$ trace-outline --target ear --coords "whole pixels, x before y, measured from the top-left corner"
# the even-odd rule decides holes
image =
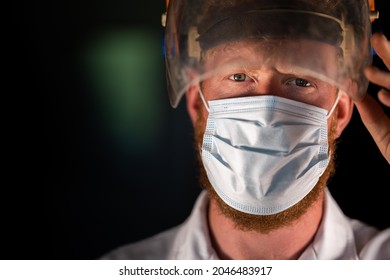
[[[352,100],[345,92],[341,91],[340,92],[341,95],[336,109],[337,113],[335,117],[337,118],[336,123],[336,127],[335,131],[336,137],[337,139],[341,134],[342,132],[348,124],[352,117],[354,105]]]
[[[193,85],[187,90],[186,95],[186,100],[187,110],[193,125],[194,127],[199,117],[202,112],[201,107],[201,102],[199,94],[199,85]]]

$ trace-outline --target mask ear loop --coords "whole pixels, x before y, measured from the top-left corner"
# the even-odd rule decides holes
[[[326,119],[329,119],[331,115],[332,115],[334,111],[337,106],[338,103],[341,96],[340,89],[338,89],[336,98],[334,103],[332,107],[326,116]],[[329,160],[332,156],[332,150],[329,149],[328,156]]]
[[[339,100],[341,96],[340,89],[338,89],[336,98],[334,103],[332,107],[326,116],[326,117],[328,120],[333,113],[338,104]]]
[[[201,89],[201,87],[199,84],[199,94],[202,101],[207,111],[210,112],[209,107]],[[203,143],[201,147],[201,145],[198,146],[198,150],[202,158]]]
[[[201,89],[200,84],[199,87],[199,94],[202,101],[207,111],[210,112],[209,107],[207,103],[207,101],[206,101]]]

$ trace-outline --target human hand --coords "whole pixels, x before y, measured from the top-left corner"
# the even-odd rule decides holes
[[[379,104],[371,96],[366,95],[364,99],[355,103],[362,120],[378,147],[381,153],[390,164],[390,119]],[[370,66],[365,69],[365,74],[368,80],[373,83],[383,87],[378,93],[378,99],[386,106],[390,107],[390,73],[381,70],[373,66]],[[390,43],[383,34],[377,33],[371,37],[371,43],[376,52],[383,61],[387,68],[390,69]]]

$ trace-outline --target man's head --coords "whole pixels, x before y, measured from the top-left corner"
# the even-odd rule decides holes
[[[327,181],[333,171],[333,160],[336,140],[350,120],[352,112],[352,102],[349,96],[358,99],[365,90],[366,82],[362,77],[362,67],[368,63],[367,18],[359,19],[367,7],[361,1],[335,0],[323,1],[299,0],[293,1],[279,0],[237,1],[205,0],[194,3],[177,1],[168,13],[167,56],[167,71],[172,105],[176,106],[181,95],[186,91],[188,111],[195,128],[195,144],[202,154],[200,161],[201,182],[212,198],[217,201],[223,213],[234,221],[241,229],[258,231],[266,233],[289,223],[303,215],[314,202],[321,198]],[[218,111],[226,100],[226,111]],[[256,201],[253,197],[259,199],[259,211]],[[219,112],[224,116],[219,119]]]
[[[198,86],[190,87],[187,93],[187,105],[188,111],[195,128],[195,148],[199,149],[198,158],[201,184],[218,204],[223,214],[232,219],[241,230],[253,230],[266,233],[292,223],[299,218],[317,201],[322,198],[323,192],[327,182],[334,170],[334,157],[337,138],[350,120],[353,106],[351,100],[345,93],[341,92],[334,86],[321,80],[303,73],[297,73],[297,70],[293,71],[281,61],[270,66],[263,61],[270,56],[269,52],[279,53],[271,46],[274,42],[243,41],[234,42],[212,49],[203,56],[204,67],[210,69],[219,68],[221,64],[226,66],[224,70],[207,78]],[[208,101],[253,96],[266,96],[272,95],[316,106],[330,112],[337,101],[337,106],[334,111],[329,117],[328,124],[329,135],[328,140],[330,157],[328,166],[314,187],[302,200],[285,210],[271,215],[255,215],[240,211],[228,205],[215,190],[210,182],[201,157],[204,135],[209,114],[206,107]],[[324,67],[331,71],[335,66],[335,54],[326,44],[305,41],[289,42],[285,43],[278,41],[284,53],[290,51],[297,53],[299,58],[306,60],[308,56],[321,54],[324,59]],[[201,91],[206,103],[204,104],[198,91]],[[270,145],[270,142],[263,145]],[[244,61],[249,63],[242,64]]]

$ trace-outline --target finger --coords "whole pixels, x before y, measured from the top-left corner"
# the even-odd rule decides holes
[[[390,68],[390,43],[385,36],[381,33],[376,33],[372,35],[371,40],[371,45],[387,67],[389,70]]]
[[[377,145],[379,149],[388,162],[390,163],[390,119],[386,115],[384,111],[379,104],[370,95],[366,95],[366,97],[361,101],[354,102],[357,108],[363,122],[366,127],[370,133]]]
[[[390,107],[390,92],[384,89],[381,89],[378,93],[378,98],[380,101],[381,102],[385,105],[389,107]]]
[[[373,83],[383,87],[387,89],[390,89],[390,73],[385,71],[383,71],[374,66],[370,66],[366,67],[364,72],[368,80]]]

